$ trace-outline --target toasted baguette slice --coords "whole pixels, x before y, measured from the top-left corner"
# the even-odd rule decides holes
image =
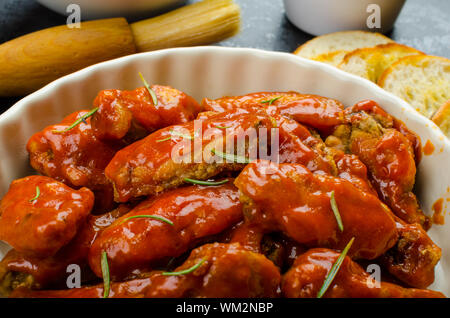
[[[344,50],[333,51],[335,52],[325,53],[314,57],[311,59],[318,61],[335,66],[337,67],[342,61],[345,56],[348,52]]]
[[[415,109],[425,116],[431,118],[441,105],[450,99],[450,60],[445,58],[425,55],[414,55],[402,58],[390,66],[379,78],[378,83],[384,89],[402,98],[412,105]]]
[[[450,138],[450,100],[447,101],[447,102],[442,105],[434,115],[431,119],[439,126],[446,136]]]
[[[410,47],[396,43],[389,43],[375,46],[376,47],[357,49],[347,54],[346,54],[343,60],[338,67],[343,70],[370,80],[373,82],[377,83],[379,78],[384,71],[396,61],[403,57],[411,55],[420,55],[424,53]]]
[[[349,52],[359,48],[367,47],[371,47],[379,44],[383,44],[393,42],[392,40],[382,34],[364,31],[342,31],[328,34],[316,37],[297,48],[294,54],[311,59],[320,55],[338,51],[345,51]]]

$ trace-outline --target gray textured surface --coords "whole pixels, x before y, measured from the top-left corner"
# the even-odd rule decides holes
[[[299,30],[288,21],[284,14],[283,0],[234,0],[242,7],[243,21],[241,33],[233,38],[219,43],[219,45],[237,47],[248,47],[279,51],[290,52],[306,41],[312,38],[312,36]],[[450,0],[407,0],[405,5],[396,23],[393,31],[388,35],[398,42],[412,46],[428,54],[444,56],[450,58]],[[21,35],[44,28],[65,23],[65,18],[44,8],[33,0],[0,0],[0,44]],[[0,98],[0,114],[15,102],[20,98]],[[191,0],[188,2],[195,2],[199,0]]]

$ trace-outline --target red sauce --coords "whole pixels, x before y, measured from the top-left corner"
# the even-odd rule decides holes
[[[435,148],[433,144],[428,140],[423,148],[423,153],[426,155],[430,155],[434,152]]]
[[[433,216],[433,223],[436,224],[443,225],[444,223],[444,216],[442,212],[443,212],[443,205],[444,199],[442,198],[440,198],[433,204],[432,209],[434,211]]]

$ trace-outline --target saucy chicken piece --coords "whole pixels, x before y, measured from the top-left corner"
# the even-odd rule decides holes
[[[407,223],[420,223],[426,230],[431,226],[430,219],[421,211],[416,197],[412,191],[415,181],[416,169],[417,149],[420,144],[417,137],[410,132],[401,124],[386,113],[374,101],[363,101],[346,110],[346,114],[349,124],[338,126],[332,136],[328,137],[326,141],[328,146],[336,147],[358,156],[361,161],[367,166],[372,183],[382,200],[393,210],[395,214]]]
[[[33,289],[39,289],[57,286],[62,287],[61,283],[65,286],[66,281],[65,278],[69,275],[66,271],[69,264],[76,264],[80,266],[82,275],[90,273],[87,260],[88,253],[91,246],[100,231],[112,224],[117,218],[130,211],[129,207],[125,205],[121,205],[112,211],[102,215],[90,215],[71,242],[61,248],[55,255],[45,258],[39,258],[31,256],[27,256],[13,249],[9,251],[0,263],[0,295],[6,296],[13,290],[19,287],[25,287]]]
[[[280,114],[291,118],[301,123],[320,130],[326,130],[332,127],[343,123],[344,118],[343,113],[344,107],[339,101],[332,99],[316,95],[302,94],[295,92],[260,92],[241,96],[225,97],[214,100],[204,98],[201,105],[207,110],[219,112],[231,111],[237,108],[245,108],[257,106],[270,108]]]
[[[376,196],[362,191],[346,180],[326,175],[313,174],[300,164],[276,164],[260,160],[248,164],[234,182],[239,189],[244,207],[244,215],[246,222],[256,224],[265,232],[280,231],[299,243],[315,247],[319,246],[324,247],[343,248],[351,238],[355,236],[355,241],[349,253],[355,258],[373,259],[381,255],[394,245],[398,238],[396,226],[393,218]],[[334,191],[344,230],[341,232],[331,206],[330,195]]]
[[[164,258],[177,257],[203,240],[221,232],[242,220],[242,209],[239,199],[238,191],[230,181],[226,184],[215,186],[190,186],[169,191],[141,203],[128,213],[120,218],[109,227],[103,231],[93,244],[89,254],[89,262],[94,273],[100,277],[102,276],[101,263],[102,252],[106,252],[112,277],[124,278],[133,271],[140,270],[145,270]],[[149,215],[166,218],[172,225],[159,219],[144,217]]]
[[[153,195],[166,189],[174,188],[184,183],[185,178],[204,180],[211,178],[223,172],[240,171],[245,165],[245,160],[239,162],[214,155],[212,151],[217,150],[242,157],[246,157],[250,155],[255,158],[263,153],[268,154],[263,148],[272,146],[272,128],[279,128],[279,148],[274,150],[279,152],[279,161],[300,162],[313,171],[320,170],[326,172],[330,171],[332,167],[328,159],[317,151],[307,146],[314,143],[314,138],[304,127],[294,121],[278,116],[271,116],[261,109],[254,109],[254,111],[240,111],[236,112],[202,115],[199,120],[182,125],[164,128],[138,141],[119,151],[106,168],[106,176],[113,182],[116,202],[126,202],[132,198],[144,195]]]
[[[151,88],[155,93],[157,98],[157,104],[155,105],[149,91],[144,87],[132,91],[118,90],[104,90],[100,92],[94,101],[94,106],[99,110],[92,116],[92,127],[96,136],[102,140],[118,140],[124,138],[128,141],[134,141],[143,137],[156,130],[172,125],[185,123],[194,120],[197,115],[201,110],[200,106],[193,98],[178,90],[168,86],[152,85]]]
[[[112,282],[110,288],[109,297],[116,298],[143,298],[174,298],[203,297],[226,298],[275,297],[279,295],[278,290],[281,278],[277,267],[263,255],[245,250],[238,244],[225,244],[215,243],[202,246],[193,250],[187,260],[174,271],[178,272],[189,269],[196,265],[201,264],[195,270],[183,275],[167,276],[160,272],[151,272],[144,278],[121,282]],[[16,297],[59,298],[102,298],[104,292],[103,285],[58,291],[33,291],[22,288],[15,291],[11,296]]]
[[[418,223],[408,224],[396,217],[397,226],[400,237],[394,247],[387,251],[380,259],[383,266],[387,268],[390,273],[403,282],[413,287],[422,288],[426,288],[434,282],[434,270],[441,257],[441,250],[431,239]]]
[[[87,187],[93,191],[96,197],[95,210],[101,211],[113,209],[113,189],[110,183],[106,178],[104,174],[104,169],[113,157],[117,150],[123,147],[123,143],[107,143],[100,140],[94,135],[90,123],[90,118],[85,119],[85,121],[66,131],[71,125],[79,119],[88,114],[88,111],[80,111],[67,116],[60,124],[49,126],[40,132],[33,135],[28,142],[27,147],[30,157],[30,163],[33,168],[43,175],[51,177],[74,188]]]
[[[0,240],[6,241],[19,252],[29,256],[42,257],[52,256],[63,246],[71,241],[90,213],[94,203],[94,194],[87,188],[75,190],[51,178],[42,176],[30,176],[12,182],[8,191],[0,203]]]
[[[444,298],[445,296],[439,292],[428,290],[404,288],[395,284],[384,282],[377,282],[359,265],[352,261],[350,257],[346,256],[337,273],[323,297],[328,298]],[[323,285],[325,280],[333,265],[341,254],[335,251],[323,248],[312,249],[298,257],[293,266],[282,278],[282,295],[289,298],[315,298]]]

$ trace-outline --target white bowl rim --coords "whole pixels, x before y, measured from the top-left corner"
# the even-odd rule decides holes
[[[242,54],[251,54],[269,58],[280,58],[289,60],[290,62],[312,66],[332,74],[340,79],[363,85],[386,98],[390,99],[401,108],[409,110],[408,115],[410,120],[428,127],[431,132],[437,140],[441,140],[444,148],[450,150],[450,139],[448,139],[434,122],[420,114],[410,105],[407,102],[383,89],[374,83],[368,80],[346,72],[327,64],[307,59],[290,53],[269,51],[251,48],[238,48],[215,46],[200,46],[196,47],[187,47],[173,48],[134,54],[96,64],[62,77],[48,84],[42,88],[21,99],[2,114],[0,116],[0,125],[18,115],[26,109],[27,104],[36,99],[45,99],[47,94],[59,89],[59,87],[73,80],[80,80],[99,70],[104,69],[120,64],[126,64],[134,59],[138,59],[148,55],[165,55],[181,53],[184,54],[213,53]]]

